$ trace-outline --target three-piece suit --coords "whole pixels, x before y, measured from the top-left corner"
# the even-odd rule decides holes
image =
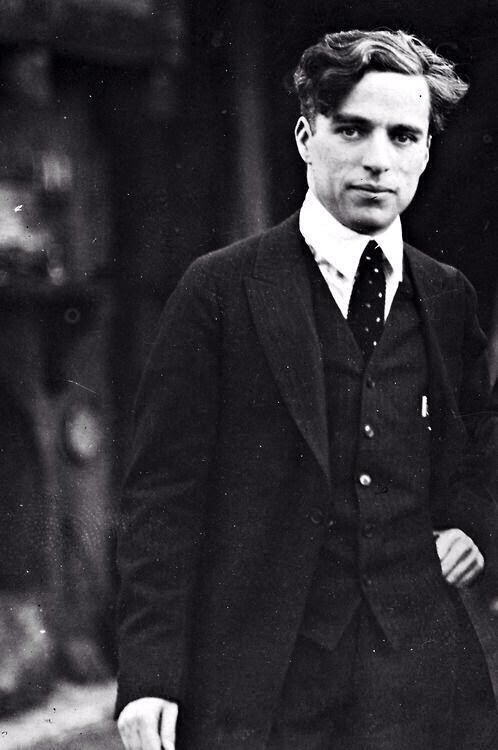
[[[459,655],[465,638],[475,639],[457,595],[443,579],[432,529],[459,527],[475,541],[491,566],[498,530],[495,502],[498,413],[491,397],[484,336],[477,322],[474,290],[461,273],[404,245],[404,274],[376,351],[366,364],[298,230],[297,214],[269,231],[198,259],[187,271],[166,306],[137,400],[134,451],[124,494],[118,558],[122,583],[119,607],[120,665],[117,711],[134,699],[152,695],[180,703],[177,750],[267,748],[297,642],[305,642],[332,653],[365,609],[393,653],[409,654],[434,643],[434,683],[438,683],[438,658],[456,684],[467,670],[473,674],[468,701],[480,690],[482,744],[462,744],[463,749],[491,747],[495,723],[489,677],[479,648],[473,640],[464,667]],[[451,735],[451,699],[446,707]]]

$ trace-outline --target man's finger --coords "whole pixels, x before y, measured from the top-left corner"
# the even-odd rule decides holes
[[[121,726],[118,724],[119,731],[125,750],[141,750],[140,745],[140,739],[137,727],[131,724],[122,724]]]
[[[136,722],[129,716],[121,714],[118,720],[117,724],[121,739],[126,750],[141,750],[141,742]]]
[[[461,562],[453,568],[446,578],[447,582],[458,587],[469,585],[482,571],[484,567],[484,558],[477,548],[475,548],[470,556]]]
[[[453,584],[458,588],[462,588],[468,586],[477,578],[480,573],[480,569],[473,569],[465,574],[460,578]]]
[[[444,577],[448,576],[453,570],[455,568],[463,563],[466,565],[470,562],[469,558],[472,556],[474,548],[471,540],[467,537],[455,540],[441,559],[441,567]]]
[[[456,528],[436,532],[436,546],[439,557],[441,561],[449,551],[454,543],[458,540],[463,532]]]
[[[161,750],[161,743],[156,724],[144,719],[141,717],[136,717],[124,725],[120,730],[121,737],[126,750]]]
[[[158,731],[158,722],[151,723],[150,721],[144,721],[140,723],[138,728],[140,741],[140,750],[161,750],[161,740]]]
[[[160,734],[163,750],[175,750],[176,734],[176,726],[178,714],[178,708],[177,704],[168,702],[164,707],[161,715]]]
[[[162,712],[165,707],[174,705],[162,699],[147,697],[130,702],[122,711],[118,719],[118,729],[126,750],[161,750],[161,741],[159,730]]]
[[[460,529],[455,528],[435,532],[436,540],[436,548],[440,561],[442,573],[448,584],[459,587],[469,585],[480,574],[484,567],[484,559],[479,549],[472,539]]]

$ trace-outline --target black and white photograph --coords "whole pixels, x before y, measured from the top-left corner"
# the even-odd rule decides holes
[[[212,0],[0,0],[0,750],[498,750],[498,2],[491,0],[427,3],[416,0]]]

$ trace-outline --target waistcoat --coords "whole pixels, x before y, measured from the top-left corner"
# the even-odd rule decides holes
[[[437,596],[447,597],[433,538],[430,513],[431,433],[427,402],[428,384],[428,362],[420,318],[414,299],[412,283],[406,271],[395,297],[381,338],[369,361],[365,362],[348,324],[338,308],[316,264],[313,260],[309,266],[316,325],[321,345],[325,379],[332,487],[329,508],[322,521],[325,527],[324,540],[304,616],[301,633],[328,648],[333,648],[361,602],[366,600],[387,638],[395,645],[407,635],[420,630],[421,620],[437,615]]]

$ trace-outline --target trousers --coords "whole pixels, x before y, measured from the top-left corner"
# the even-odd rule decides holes
[[[358,609],[335,649],[329,650],[302,636],[298,638],[275,713],[267,750],[489,750],[498,748],[498,717],[491,684],[483,653],[473,628],[462,606],[458,627],[443,640],[432,638],[429,631],[419,643],[407,648],[393,648],[387,641],[365,602]]]

